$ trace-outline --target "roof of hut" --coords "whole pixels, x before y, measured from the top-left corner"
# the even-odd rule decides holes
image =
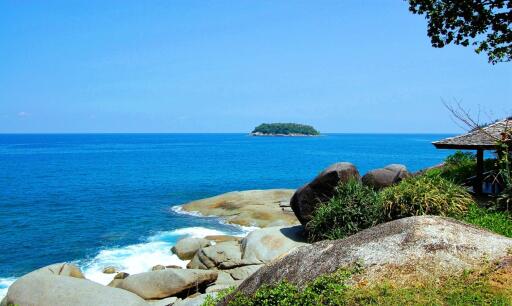
[[[447,138],[439,141],[433,142],[434,146],[439,149],[481,149],[488,150],[495,149],[497,140],[502,138],[502,133],[512,130],[512,117],[505,119],[477,129],[462,135]]]

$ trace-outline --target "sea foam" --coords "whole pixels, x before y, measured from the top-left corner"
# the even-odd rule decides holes
[[[140,273],[150,271],[153,266],[158,265],[176,265],[184,268],[188,262],[181,260],[175,255],[171,253],[170,249],[180,238],[187,237],[203,237],[209,235],[222,235],[227,233],[218,230],[201,227],[191,227],[161,232],[147,238],[146,242],[115,248],[111,248],[102,250],[92,259],[78,262],[86,278],[105,285],[109,283],[113,278],[114,274],[106,274],[102,272],[104,268],[110,266],[115,267],[117,271],[126,272],[130,274]]]
[[[16,279],[17,278],[0,278],[0,301],[7,293],[7,291],[9,287]]]

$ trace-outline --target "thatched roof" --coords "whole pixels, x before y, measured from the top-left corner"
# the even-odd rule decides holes
[[[494,123],[482,128],[457,136],[444,139],[439,141],[433,142],[434,146],[439,149],[478,149],[491,150],[496,148],[496,143],[497,139],[502,139],[502,133],[508,130],[509,132],[512,128],[512,118],[508,118]]]

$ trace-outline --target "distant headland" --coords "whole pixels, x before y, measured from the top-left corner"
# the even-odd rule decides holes
[[[300,124],[294,123],[263,123],[256,127],[251,133],[252,136],[318,136],[321,134],[316,129],[309,125]]]

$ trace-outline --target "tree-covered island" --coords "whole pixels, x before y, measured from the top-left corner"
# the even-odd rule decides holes
[[[263,123],[256,127],[251,133],[251,135],[256,136],[316,136],[320,135],[319,131],[318,131],[310,125],[306,125],[294,123]]]

